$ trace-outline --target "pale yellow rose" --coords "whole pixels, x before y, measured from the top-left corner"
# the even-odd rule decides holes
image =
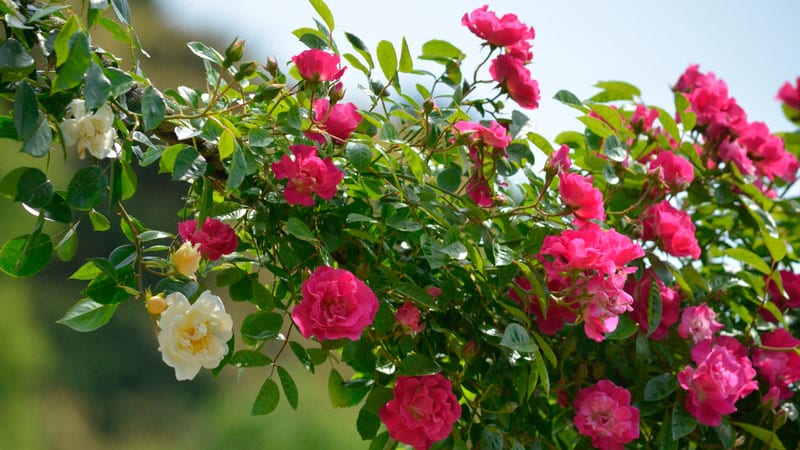
[[[175,370],[177,380],[192,380],[202,368],[211,369],[217,367],[228,351],[227,341],[231,340],[233,322],[231,316],[225,311],[223,301],[218,297],[205,290],[194,304],[190,304],[184,295],[178,292],[169,294],[166,298],[167,308],[161,315],[157,323],[160,329],[158,336],[159,348],[164,362]]]
[[[114,158],[118,155],[115,146],[115,131],[112,126],[114,118],[113,112],[109,105],[105,104],[99,107],[95,113],[87,113],[84,100],[74,99],[69,106],[71,118],[64,120],[61,125],[64,143],[68,148],[75,148],[80,158],[84,159],[87,148],[91,155],[99,159],[108,158]]]
[[[187,241],[182,244],[172,255],[172,261],[175,268],[178,272],[186,276],[192,276],[198,269],[202,255],[199,251],[200,243],[193,245]]]

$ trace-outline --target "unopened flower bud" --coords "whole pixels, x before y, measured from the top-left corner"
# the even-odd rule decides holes
[[[229,67],[234,63],[242,59],[243,53],[243,49],[245,41],[241,39],[235,39],[228,47],[225,51],[225,57],[224,66]]]
[[[186,241],[172,254],[172,261],[175,268],[178,272],[186,276],[191,276],[197,271],[202,256],[199,250],[200,244],[192,245],[190,242]]]
[[[156,316],[161,314],[167,307],[166,300],[159,295],[155,295],[150,297],[147,301],[145,306],[149,314]]]
[[[247,62],[241,64],[235,76],[235,80],[240,81],[243,79],[253,75],[257,69],[257,64],[251,61]]]
[[[269,57],[267,60],[266,64],[264,66],[265,71],[271,75],[276,77],[279,72],[279,66],[277,61],[273,58]]]
[[[430,97],[429,97],[424,100],[423,104],[423,108],[426,114],[429,114],[437,108],[435,101]]]
[[[345,90],[342,83],[333,83],[329,89],[328,95],[330,100],[330,104],[333,105],[335,104],[343,98],[345,93]]]

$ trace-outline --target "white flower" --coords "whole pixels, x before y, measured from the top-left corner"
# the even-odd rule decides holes
[[[217,367],[228,351],[227,341],[231,339],[233,322],[231,317],[225,310],[222,300],[208,291],[204,291],[194,304],[190,304],[184,295],[178,292],[170,294],[166,297],[167,309],[161,314],[158,324],[160,331],[158,335],[159,347],[164,362],[175,369],[176,380],[192,380],[202,368],[211,369]]]
[[[113,158],[117,156],[114,143],[116,135],[112,126],[114,118],[113,112],[109,105],[105,104],[98,108],[96,112],[87,114],[84,100],[74,99],[69,106],[71,118],[64,120],[61,126],[65,145],[69,147],[75,147],[81,160],[85,157],[86,148],[91,155],[99,159],[108,158]]]

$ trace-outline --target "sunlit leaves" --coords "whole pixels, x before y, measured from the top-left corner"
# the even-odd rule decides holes
[[[98,303],[89,299],[85,299],[77,303],[64,314],[57,322],[80,332],[88,332],[93,331],[107,324],[112,317],[118,305],[106,305]]]

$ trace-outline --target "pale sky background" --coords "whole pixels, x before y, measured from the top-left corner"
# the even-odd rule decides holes
[[[575,119],[575,111],[553,100],[553,96],[559,89],[567,89],[585,99],[597,92],[593,85],[600,80],[623,80],[640,87],[645,102],[674,110],[670,87],[690,63],[699,63],[701,71],[711,71],[728,83],[730,93],[746,111],[750,121],[765,121],[773,131],[791,130],[792,126],[783,116],[775,96],[781,85],[800,76],[800,0],[663,1],[545,1],[495,0],[487,4],[499,15],[513,13],[536,30],[531,75],[538,80],[542,96],[539,109],[526,112],[540,133],[551,139],[559,132],[568,129],[583,129]],[[327,0],[336,22],[334,37],[342,51],[353,52],[342,31],[347,31],[360,37],[373,52],[381,39],[390,40],[399,51],[402,36],[407,38],[412,56],[418,55],[424,42],[431,39],[443,39],[451,42],[469,56],[463,67],[470,72],[480,57],[480,40],[461,24],[462,15],[488,2],[481,0],[474,1],[414,0],[393,1]],[[226,42],[236,36],[246,39],[249,56],[263,61],[269,55],[283,63],[306,47],[290,33],[299,27],[313,27],[314,10],[307,1],[227,0],[222,7],[219,0],[159,0],[159,7],[179,27],[190,34],[195,30],[212,31]],[[348,99],[352,100],[364,78],[356,69],[350,68],[344,81],[348,89]]]

